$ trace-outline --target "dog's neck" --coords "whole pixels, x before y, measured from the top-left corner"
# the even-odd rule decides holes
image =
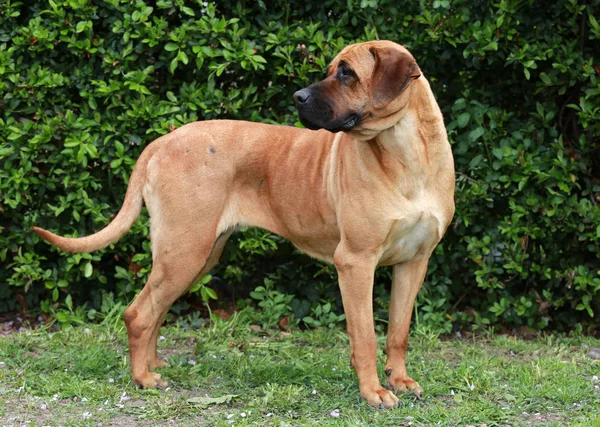
[[[388,128],[383,130],[370,132],[361,130],[359,135],[355,132],[349,133],[355,145],[355,150],[363,160],[365,165],[372,164],[374,158],[387,176],[394,181],[406,176],[418,177],[423,174],[432,174],[431,166],[440,163],[433,159],[440,155],[447,156],[450,149],[443,121],[437,104],[426,79],[422,77],[415,80],[405,92],[406,100],[398,99],[402,106],[389,116],[390,124]]]
[[[390,113],[381,117],[377,117],[378,128],[373,129],[367,126],[364,128],[358,127],[346,133],[357,141],[367,141],[387,139],[385,136],[394,133],[396,128],[405,124],[407,115],[415,113],[419,123],[433,127],[433,131],[437,134],[441,132],[446,135],[443,121],[439,120],[441,113],[438,105],[427,81],[423,75],[413,81],[399,98],[386,108]],[[436,142],[440,138],[434,138]]]
[[[413,82],[408,89],[406,94],[408,98],[397,112],[389,117],[394,119],[393,125],[377,134],[377,135],[370,139],[391,153],[395,152],[399,154],[407,150],[413,150],[417,148],[410,145],[423,145],[428,154],[435,154],[439,152],[447,152],[449,148],[446,132],[441,113],[428,82],[423,76]]]

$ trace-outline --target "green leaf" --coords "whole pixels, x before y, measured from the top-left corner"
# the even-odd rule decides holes
[[[470,114],[468,112],[464,112],[457,117],[457,123],[459,127],[460,128],[464,128],[468,123],[470,118]]]
[[[56,317],[59,322],[62,323],[69,323],[69,317],[67,313],[63,311],[59,311],[61,312],[56,313]]]
[[[496,21],[496,25],[499,29],[501,27],[504,21],[505,15],[503,14],[498,17]]]
[[[177,58],[175,58],[171,61],[169,69],[171,73],[172,74],[173,74],[178,65],[178,61]]]
[[[86,27],[88,21],[79,21],[76,26],[76,33],[80,33],[84,31]]]
[[[218,300],[218,297],[214,290],[208,287],[205,286],[201,288],[201,294],[204,301],[208,301],[210,299]]]
[[[178,99],[177,98],[172,91],[168,91],[166,92],[167,100],[168,98],[171,102],[178,103]]]
[[[179,51],[178,55],[178,59],[182,62],[183,62],[183,64],[187,65],[189,61],[187,54],[183,51]]]
[[[188,15],[194,17],[195,15],[194,11],[191,8],[184,6],[181,7],[182,12],[183,12]]]
[[[499,160],[500,160],[504,157],[504,153],[502,148],[498,147],[494,147],[492,150],[492,154]]]
[[[478,139],[485,133],[485,129],[482,127],[477,127],[476,129],[472,130],[469,134],[469,140],[470,142],[474,142]]]
[[[532,60],[528,60],[523,62],[523,66],[526,68],[535,68],[535,61]]]
[[[600,25],[594,16],[590,13],[591,14],[588,14],[591,26],[596,30],[600,30]]]
[[[93,272],[93,267],[91,263],[89,262],[85,264],[84,271],[84,276],[87,278],[91,277],[91,276]]]
[[[540,78],[545,84],[549,86],[552,85],[552,82],[550,78],[545,72],[541,72],[540,74]]]
[[[481,154],[478,154],[470,161],[469,166],[470,168],[474,168],[479,165],[484,158],[485,157]]]
[[[65,304],[71,312],[73,307],[71,294],[68,294],[65,300]]]
[[[170,51],[174,51],[180,48],[179,47],[177,44],[173,43],[167,43],[165,46],[165,50]]]

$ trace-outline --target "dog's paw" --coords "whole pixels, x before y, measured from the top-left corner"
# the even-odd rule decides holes
[[[367,390],[361,391],[361,398],[369,403],[368,404],[376,408],[386,409],[393,408],[399,406],[399,400],[393,392],[380,386],[380,387],[374,390]]]
[[[407,376],[395,375],[392,368],[387,368],[385,372],[387,377],[387,381],[389,389],[395,392],[405,392],[410,391],[414,393],[418,398],[423,391],[423,390],[416,381]]]
[[[167,362],[161,359],[157,358],[151,361],[148,361],[148,368],[149,370],[153,370],[157,368],[168,367],[170,366]]]
[[[151,388],[155,389],[159,389],[165,390],[168,385],[167,381],[161,379],[161,375],[156,373],[148,372],[146,376],[134,380],[140,387],[149,389]]]

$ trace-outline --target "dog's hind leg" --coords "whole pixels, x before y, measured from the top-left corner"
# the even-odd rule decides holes
[[[169,366],[167,362],[159,358],[157,352],[157,342],[160,328],[169,309],[170,308],[166,308],[154,327],[154,330],[150,339],[148,347],[147,360],[149,370],[152,370],[156,368]],[[201,278],[208,274],[218,261],[221,255],[225,245],[231,233],[231,231],[221,234],[215,243],[210,255],[205,264],[197,278]]]
[[[162,324],[167,313],[161,316],[154,328],[154,330],[149,342],[147,358],[148,370],[151,371],[157,368],[164,367],[169,367],[169,364],[165,360],[158,358],[157,348],[157,344],[159,331]]]
[[[215,246],[214,231],[216,226],[203,229],[200,225],[181,221],[181,217],[187,216],[180,210],[173,215],[179,216],[179,221],[170,223],[178,226],[168,227],[168,218],[164,218],[156,229],[160,231],[153,234],[153,269],[146,285],[125,313],[125,321],[128,332],[133,381],[141,386],[150,388],[166,387],[166,382],[162,380],[159,374],[149,372],[148,359],[150,350],[156,358],[154,337],[158,334],[158,326],[176,299],[186,292],[210,266]],[[218,242],[220,246],[225,242]]]

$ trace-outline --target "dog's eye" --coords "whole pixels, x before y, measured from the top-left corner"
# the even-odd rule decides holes
[[[346,78],[354,77],[356,76],[354,72],[348,67],[344,65],[343,65],[339,67],[338,72],[339,77]]]

